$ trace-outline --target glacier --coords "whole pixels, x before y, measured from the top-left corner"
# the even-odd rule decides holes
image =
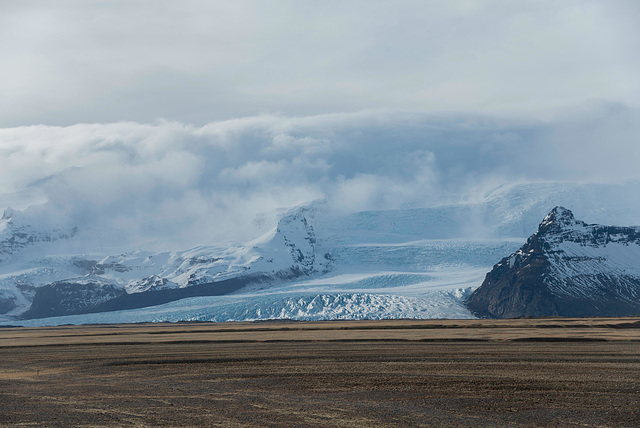
[[[639,224],[640,202],[627,196],[640,190],[640,182],[620,184],[530,183],[502,186],[477,198],[439,206],[336,214],[322,201],[280,212],[261,237],[245,243],[206,245],[178,251],[153,251],[107,245],[97,246],[82,236],[95,238],[95,232],[79,230],[67,219],[37,223],[29,213],[7,212],[0,223],[0,239],[5,251],[0,253],[0,302],[6,302],[0,324],[33,326],[71,324],[174,321],[231,321],[281,319],[306,320],[407,318],[473,318],[464,303],[496,262],[515,251],[536,228],[541,217],[553,206],[563,203],[594,223]],[[23,319],[39,290],[60,283],[107,285],[121,291],[123,297],[191,289],[241,277],[257,278],[236,290],[218,295],[194,295],[150,306]],[[22,241],[14,239],[16,229],[22,234]],[[89,309],[100,302],[83,302]],[[29,234],[45,238],[29,241]]]

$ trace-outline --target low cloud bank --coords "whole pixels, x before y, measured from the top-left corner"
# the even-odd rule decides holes
[[[25,207],[44,203],[48,209],[66,215],[79,225],[117,228],[140,240],[152,237],[183,245],[249,238],[267,226],[262,220],[277,210],[325,198],[332,209],[344,211],[437,205],[479,195],[502,183],[548,180],[579,181],[620,181],[640,178],[639,111],[622,106],[597,105],[553,122],[527,122],[480,117],[373,112],[297,117],[267,115],[210,123],[201,128],[177,122],[81,124],[66,127],[34,126],[0,129],[0,206]]]

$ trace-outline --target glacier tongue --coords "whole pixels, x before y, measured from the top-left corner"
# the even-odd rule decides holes
[[[460,304],[459,294],[442,292],[421,298],[404,296],[363,293],[286,295],[239,299],[234,296],[189,298],[163,305],[131,311],[119,311],[12,322],[16,324],[29,326],[99,323],[170,322],[185,321],[210,321],[215,322],[284,319],[306,321],[362,319],[420,319],[443,318],[466,319],[475,317]]]
[[[348,246],[340,253],[346,264],[337,266],[330,272],[323,275],[304,276],[297,280],[254,286],[226,296],[188,298],[158,306],[133,310],[77,315],[18,322],[24,325],[37,325],[157,321],[200,320],[205,321],[252,320],[286,318],[303,320],[407,318],[468,318],[472,316],[464,306],[464,301],[486,272],[486,267],[497,254],[514,248],[517,242],[467,242],[455,240],[447,241],[411,243],[405,246],[365,246],[367,257],[373,256],[370,265],[361,264],[360,246]],[[389,256],[389,251],[399,263],[394,270],[376,270],[377,262]],[[467,257],[473,264],[460,263],[458,259],[463,253],[477,258]],[[424,264],[431,259],[434,264]]]
[[[463,303],[468,290],[477,287],[490,267],[505,254],[512,254],[552,206],[565,203],[591,220],[640,224],[640,201],[624,195],[640,192],[640,182],[612,186],[563,183],[531,183],[503,186],[479,198],[460,203],[434,207],[348,213],[333,213],[328,204],[316,203],[287,211],[271,231],[252,241],[237,245],[204,245],[181,251],[139,251],[127,244],[118,246],[123,240],[112,231],[74,227],[71,220],[36,209],[24,211],[7,210],[0,223],[0,312],[5,314],[6,322],[13,322],[28,309],[39,289],[50,284],[75,283],[88,287],[92,283],[97,289],[83,291],[89,295],[102,287],[124,290],[124,297],[151,295],[184,296],[185,307],[179,302],[161,304],[158,309],[138,307],[120,315],[124,319],[150,320],[163,318],[166,308],[172,307],[171,320],[192,318],[191,304],[197,301],[213,308],[202,313],[217,320],[285,316],[299,319],[329,317],[457,317],[470,316]],[[235,278],[250,278],[232,296],[190,297],[177,291],[224,283]],[[557,248],[573,259],[586,258],[581,269],[604,270],[601,259],[610,258],[605,254],[586,254],[587,246],[566,241]],[[75,320],[121,319],[107,314],[72,315]],[[611,233],[608,252],[626,252],[627,248]],[[632,272],[634,256],[628,261],[614,267],[620,271]],[[557,274],[577,278],[571,267],[563,266]],[[585,227],[582,222],[568,217],[567,222],[576,230]],[[517,258],[514,254],[507,262],[513,268]],[[341,305],[350,307],[342,312]]]
[[[140,251],[97,257],[90,255],[41,259],[37,258],[28,261],[18,258],[13,265],[6,263],[2,267],[8,274],[0,276],[3,292],[1,296],[4,312],[10,315],[24,314],[29,317],[39,317],[91,311],[109,300],[118,298],[125,305],[131,305],[125,296],[119,296],[113,288],[120,288],[128,294],[153,293],[157,301],[158,293],[167,294],[160,301],[190,295],[176,293],[170,294],[166,290],[200,286],[209,287],[196,292],[203,294],[217,293],[211,287],[236,278],[253,278],[260,284],[273,280],[280,281],[327,270],[330,259],[317,256],[317,245],[313,228],[298,210],[283,216],[275,229],[256,240],[243,245],[226,248],[203,246],[184,251],[159,253]],[[252,279],[244,279],[230,290],[242,285],[252,283]],[[30,298],[34,301],[28,311],[26,301]],[[143,300],[136,300],[135,307],[144,306]],[[11,213],[6,221],[10,221],[15,217]],[[48,271],[43,266],[54,265]],[[15,275],[17,266],[20,273]]]

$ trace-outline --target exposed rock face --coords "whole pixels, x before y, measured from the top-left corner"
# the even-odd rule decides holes
[[[640,228],[591,225],[575,219],[571,211],[557,206],[544,219],[537,230],[518,251],[502,259],[487,275],[482,285],[472,295],[466,304],[475,315],[483,317],[506,318],[528,316],[617,316],[640,314]]]
[[[8,312],[16,308],[16,306],[15,299],[9,298],[11,297],[6,297],[0,296],[0,314]]]
[[[110,284],[105,284],[98,281],[88,281],[76,282],[69,281],[53,283],[39,288],[36,293],[32,304],[28,312],[24,314],[24,318],[35,318],[45,316],[54,316],[67,315],[77,313],[89,312],[94,308],[100,304],[126,294],[123,289]]]
[[[315,269],[316,260],[315,247],[316,241],[315,234],[312,227],[308,223],[305,217],[299,213],[295,213],[285,217],[280,220],[276,232],[284,242],[284,245],[288,248],[295,267],[299,268],[306,273],[312,273]]]

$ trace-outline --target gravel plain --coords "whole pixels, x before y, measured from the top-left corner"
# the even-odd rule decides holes
[[[629,426],[640,426],[640,318],[553,319],[388,321],[159,324],[0,329],[0,424],[4,426],[266,426],[276,427],[354,426],[373,427],[396,426]]]

